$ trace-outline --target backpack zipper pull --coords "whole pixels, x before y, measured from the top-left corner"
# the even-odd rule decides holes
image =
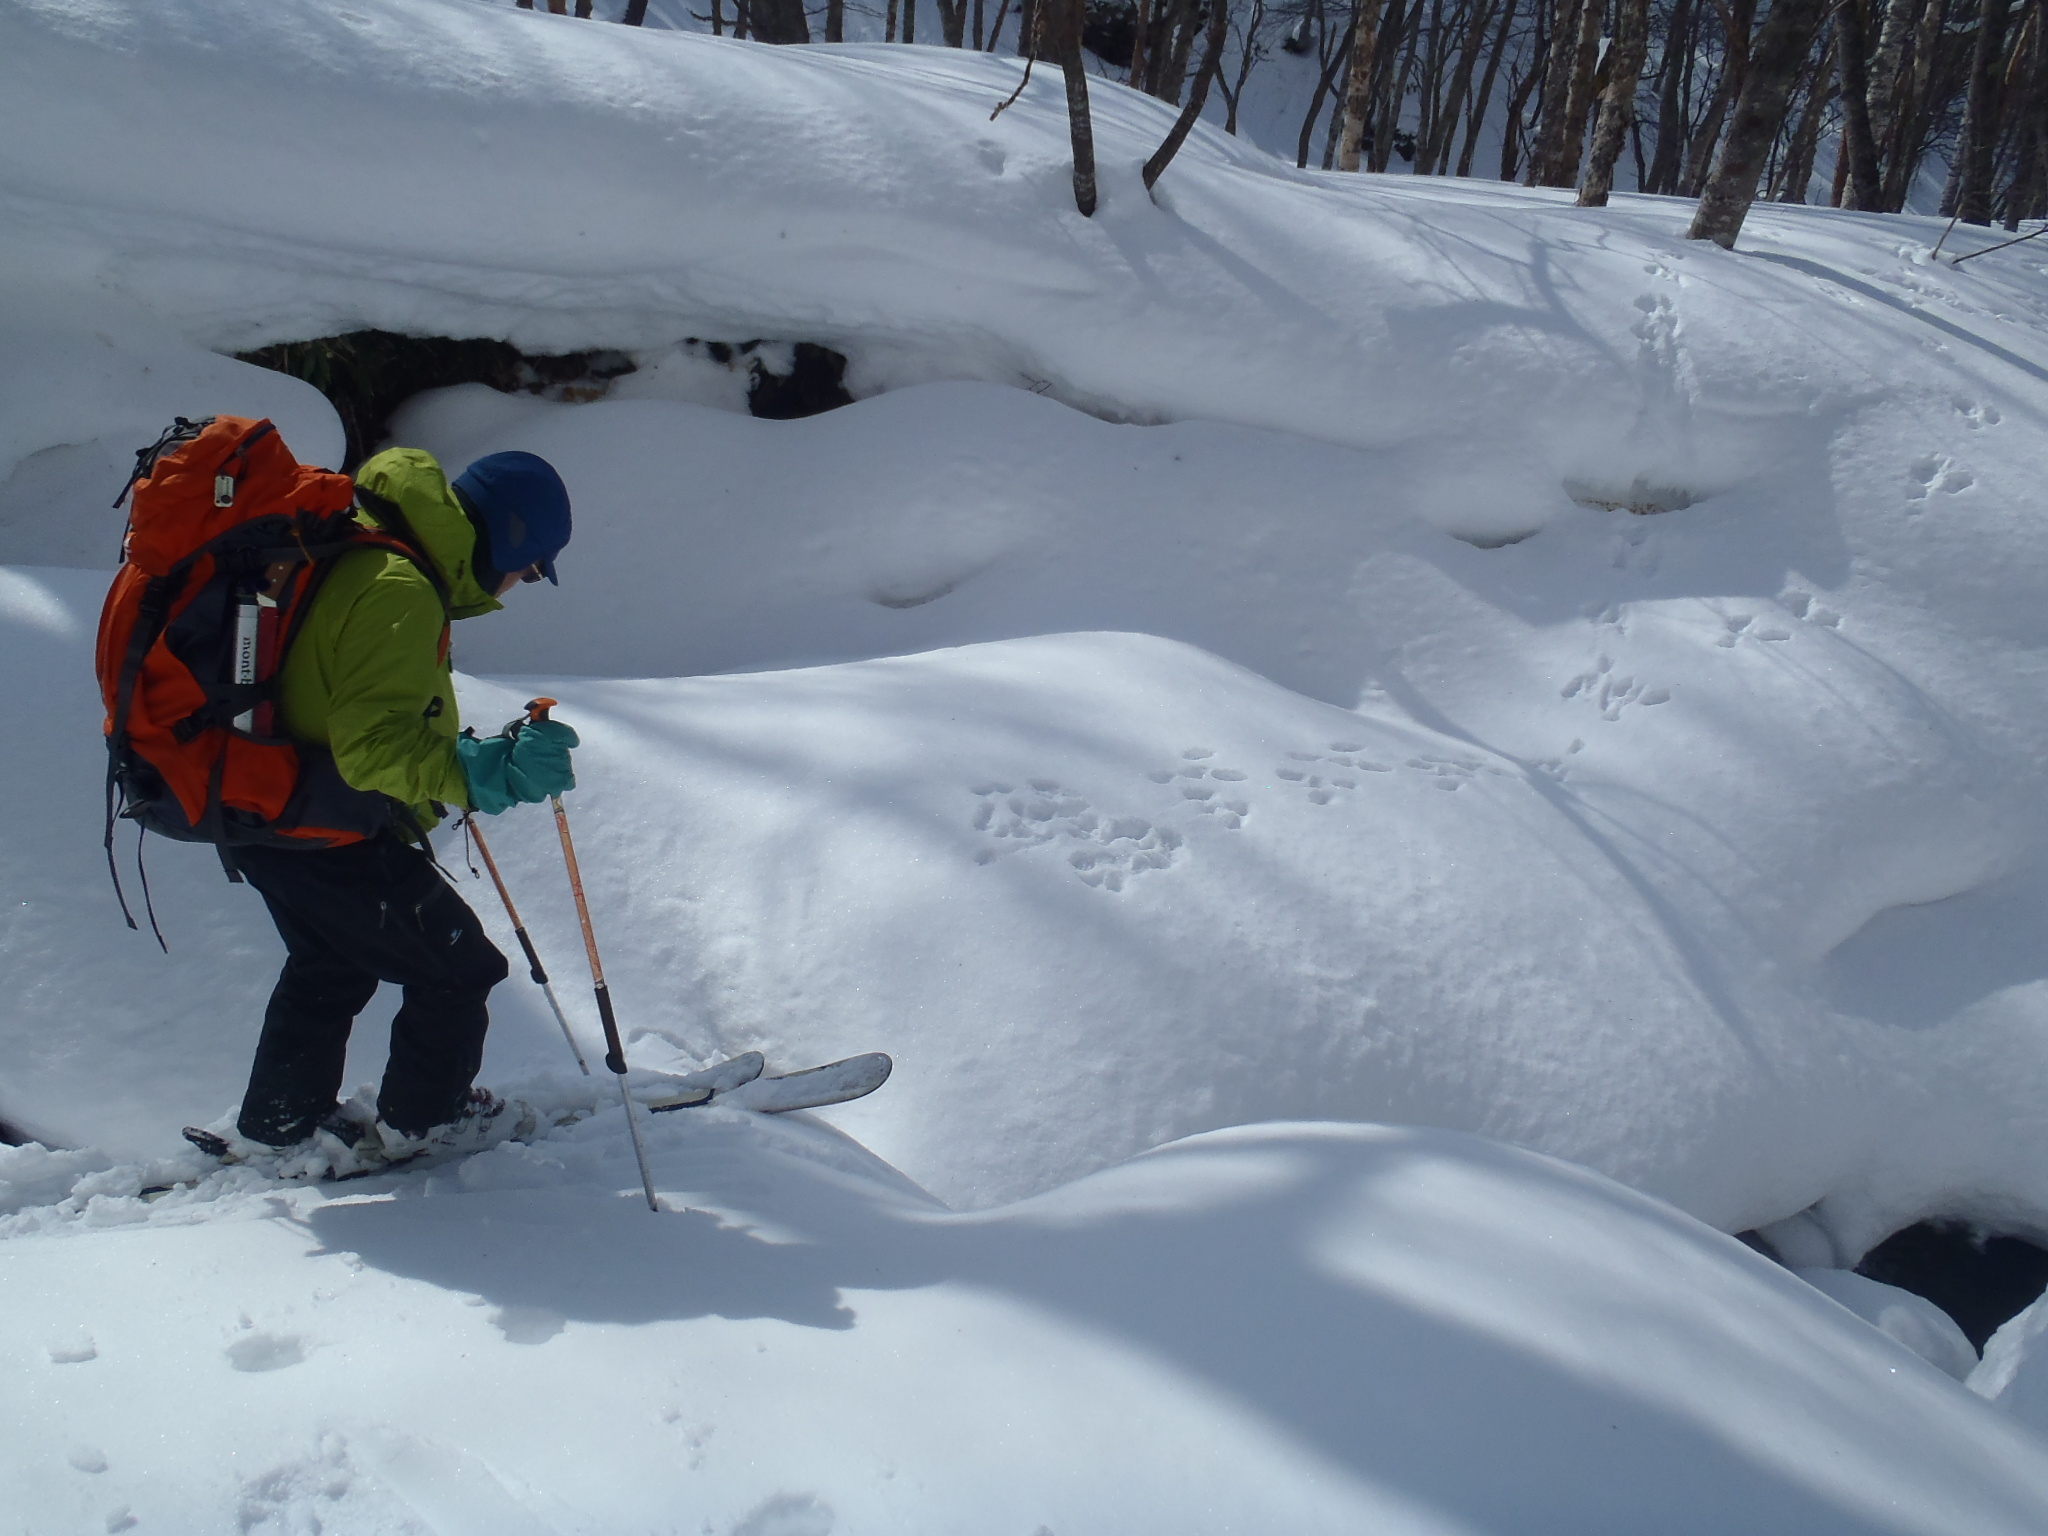
[[[228,474],[222,473],[215,476],[214,503],[217,508],[227,508],[232,506],[235,498],[236,488],[235,478]]]

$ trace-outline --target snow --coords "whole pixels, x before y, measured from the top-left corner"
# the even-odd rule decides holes
[[[1249,1128],[1194,1138],[1001,1212],[955,1215],[897,1181],[827,1130],[716,1111],[658,1117],[648,1132],[671,1212],[653,1219],[638,1205],[616,1110],[540,1146],[489,1152],[454,1170],[346,1194],[215,1184],[149,1205],[107,1189],[74,1210],[23,1217],[0,1252],[10,1303],[5,1364],[32,1392],[9,1398],[0,1483],[34,1530],[93,1529],[126,1515],[141,1529],[532,1531],[1195,1530],[1422,1533],[1547,1529],[1993,1533],[2039,1531],[2048,1457],[2027,1433],[1741,1245],[1594,1174],[1453,1133],[1332,1125]],[[150,1306],[131,1310],[108,1250],[150,1268]]]
[[[2042,1341],[2048,1333],[2048,1302],[2037,1301],[2003,1325],[1986,1344],[1982,1359],[1967,1380],[1970,1388],[2037,1432],[2048,1433],[2048,1346]]]
[[[1931,1301],[1847,1270],[1827,1268],[1800,1268],[1795,1271],[1800,1278],[1945,1374],[1966,1382],[1981,1365],[1977,1351],[1957,1323]]]
[[[1928,260],[1932,221],[1760,207],[1736,255],[1685,243],[1685,204],[1627,197],[1597,214],[1512,186],[1301,173],[1203,129],[1148,200],[1135,177],[1169,110],[1106,85],[1097,93],[1103,211],[1074,214],[1055,82],[989,124],[1019,65],[929,48],[773,49],[446,0],[22,0],[0,12],[0,89],[36,122],[0,159],[0,685],[16,709],[0,758],[13,812],[0,852],[0,1118],[45,1144],[0,1152],[1,1355],[36,1383],[0,1442],[0,1483],[31,1529],[454,1530],[1531,1530],[1912,1531],[2040,1530],[2045,1459],[2032,1425],[2038,1307],[1972,1365],[1927,1307],[1845,1271],[1890,1231],[1928,1215],[2048,1232],[2044,526],[2035,504],[2048,399],[2048,266],[2027,246],[1958,268]],[[360,327],[632,351],[644,366],[595,404],[458,389],[415,398],[393,431],[449,461],[519,446],[561,466],[578,509],[563,580],[455,633],[463,717],[487,731],[545,692],[583,735],[570,814],[638,1089],[743,1049],[790,1068],[879,1048],[897,1072],[875,1097],[795,1121],[689,1111],[648,1121],[666,1214],[639,1211],[617,1110],[448,1171],[315,1190],[224,1174],[151,1203],[143,1185],[193,1171],[175,1131],[234,1104],[278,951],[259,904],[201,849],[151,842],[148,882],[170,951],[119,927],[97,839],[103,766],[89,658],[128,456],[175,414],[270,414],[303,459],[338,461],[340,425],[311,388],[220,353]],[[855,405],[807,421],[761,422],[689,338],[823,342],[848,354]],[[488,835],[588,1049],[579,937],[547,816],[518,810]],[[496,995],[485,1081],[593,1108],[543,1001],[517,973]],[[448,836],[440,852],[503,948],[510,931]],[[388,999],[357,1029],[351,1081],[377,1075]],[[1760,1226],[1805,1282],[1719,1236]]]

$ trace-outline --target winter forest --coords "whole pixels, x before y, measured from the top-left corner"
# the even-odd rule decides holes
[[[2048,211],[2048,48],[2032,1],[1759,4],[1661,0],[1544,4],[1529,0],[1368,0],[1349,6],[1304,0],[1202,6],[1193,0],[1089,0],[1083,4],[936,0],[926,44],[1031,55],[1084,76],[1069,87],[1071,111],[1086,120],[1086,75],[1118,81],[1175,106],[1220,98],[1224,131],[1236,134],[1253,75],[1291,59],[1286,112],[1261,112],[1261,146],[1322,169],[1486,177],[1578,190],[1582,206],[1602,206],[1612,188],[1699,198],[1714,178],[1717,152],[1764,200],[1896,212],[1907,207],[2011,229]],[[678,4],[663,19],[769,43],[839,42],[859,34],[907,44],[917,41],[918,0],[891,0],[885,14],[858,6],[850,34],[846,0],[833,0],[817,18],[796,0],[713,0],[705,13]],[[620,19],[644,25],[649,5],[632,0]]]
[[[0,1535],[359,1536],[2048,1536],[2048,222],[2048,20],[2035,0],[0,0],[0,775]]]

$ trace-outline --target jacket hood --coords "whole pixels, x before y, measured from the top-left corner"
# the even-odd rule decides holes
[[[504,605],[477,582],[474,570],[476,530],[454,496],[442,468],[432,455],[420,449],[396,448],[376,454],[361,465],[354,476],[358,487],[396,506],[410,528],[388,528],[390,532],[416,541],[434,563],[449,590],[451,618],[466,618],[498,610]],[[381,527],[386,522],[376,507],[365,507],[364,517]]]

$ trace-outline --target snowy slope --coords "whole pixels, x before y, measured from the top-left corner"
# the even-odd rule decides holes
[[[23,1528],[486,1533],[677,1531],[802,1536],[879,1531],[1135,1533],[1274,1531],[1421,1536],[1513,1531],[2002,1536],[2043,1530],[2048,1450],[1941,1374],[1738,1244],[1585,1172],[1455,1135],[1340,1126],[1255,1127],[1180,1143],[1045,1197],[967,1218],[945,1212],[824,1130],[711,1112],[651,1128],[669,1215],[640,1207],[615,1111],[537,1147],[485,1154],[456,1173],[377,1181],[341,1198],[236,1186],[233,1174],[151,1207],[129,1197],[137,1170],[110,1170],[91,1201],[14,1218],[0,1260],[10,1310],[0,1361],[27,1389],[0,1406],[0,1499]],[[134,1271],[152,1277],[147,1309],[123,1307]],[[27,1155],[0,1152],[0,1178]]]
[[[1203,131],[1148,200],[1135,180],[1167,109],[1106,86],[1098,95],[1104,210],[1073,213],[1055,85],[987,123],[1018,66],[934,49],[782,49],[581,24],[459,0],[17,0],[0,11],[0,88],[37,129],[0,140],[0,679],[17,712],[0,754],[13,812],[0,857],[0,1117],[68,1150],[0,1150],[0,1356],[35,1389],[1,1409],[0,1504],[31,1529],[872,1531],[2015,1531],[2048,1529],[2041,1444],[1812,1287],[1716,1236],[1808,1210],[1834,1265],[1929,1213],[2048,1232],[2048,863],[2043,849],[2048,273],[2030,246],[1957,269],[1930,263],[1921,221],[1760,209],[1739,255],[1686,245],[1681,204],[1631,199],[1595,215],[1514,187],[1306,175]],[[617,1112],[456,1171],[322,1193],[224,1176],[151,1205],[134,1192],[178,1165],[175,1128],[234,1103],[278,947],[252,894],[227,887],[206,850],[152,844],[149,880],[172,952],[119,928],[98,847],[101,754],[89,659],[125,453],[178,411],[273,414],[302,458],[333,461],[338,424],[310,390],[215,352],[369,325],[667,358],[589,406],[450,391],[415,400],[395,430],[450,460],[522,446],[562,465],[578,507],[564,580],[455,635],[465,717],[487,731],[545,690],[584,735],[571,811],[633,1060],[649,1070],[760,1048],[784,1066],[879,1047],[898,1063],[884,1092],[806,1123],[670,1115],[650,1125],[669,1214],[634,1213]],[[755,422],[674,362],[684,336],[822,341],[848,352],[858,404],[806,422]],[[516,810],[490,835],[580,1028],[579,945],[547,818]],[[486,1080],[556,1100],[586,1095],[534,990],[515,974],[496,1001]],[[1972,1384],[2025,1418],[2037,1396],[2039,1320],[2014,1322]],[[1959,1371],[1929,1319],[1824,1273],[1815,1281]],[[504,923],[448,839],[442,852],[506,947]],[[380,1067],[380,1016],[358,1030],[352,1076]]]
[[[1156,427],[1110,426],[1023,391],[960,384],[894,391],[814,422],[760,423],[656,398],[570,408],[458,396],[422,402],[401,429],[452,458],[516,443],[563,463],[582,509],[570,583],[461,633],[465,671],[658,676],[999,645],[863,670],[604,688],[554,682],[591,731],[579,810],[615,913],[611,950],[637,1021],[701,1050],[768,1045],[793,1058],[882,1045],[906,1063],[895,1088],[846,1122],[949,1199],[992,1200],[1043,1187],[1180,1134],[1269,1115],[1349,1115],[1451,1124],[1584,1160],[1732,1229],[1822,1203],[1843,1259],[1926,1212],[2042,1222],[2039,886],[2043,542],[2028,499],[2040,447],[2043,287],[2025,249],[1957,270],[1929,267],[1900,220],[1763,210],[1748,258],[1684,245],[1679,206],[1642,200],[1593,216],[1514,188],[1306,176],[1198,135],[1157,208],[1115,181],[1158,129],[1158,104],[1104,91],[1105,212],[1081,222],[1064,200],[1062,124],[1044,95],[985,125],[1007,61],[898,50],[775,50],[444,3],[362,3],[341,11],[22,4],[1,17],[0,71],[46,110],[50,135],[0,150],[12,311],[78,337],[8,441],[21,458],[131,430],[132,405],[91,421],[90,324],[162,365],[154,399],[220,403],[189,350],[368,324],[659,350],[683,333],[801,335],[847,346],[864,390],[930,376],[1024,380]],[[21,574],[36,640],[2,661],[64,727],[14,747],[28,774],[56,760],[49,814],[6,855],[12,905],[0,942],[26,973],[0,1111],[58,1136],[140,1150],[234,1093],[269,937],[190,849],[160,853],[178,953],[77,966],[55,935],[96,934],[107,909],[89,835],[93,704],[79,689],[95,582]],[[83,458],[37,471],[75,490],[4,528],[9,559],[78,561],[118,532]],[[99,1039],[163,1048],[173,1095],[108,1085]],[[177,169],[232,146],[268,195],[234,199]],[[525,891],[554,889],[544,828],[507,839]],[[516,994],[497,1038],[509,1066],[547,1039]],[[487,728],[539,684],[518,683],[470,704]],[[287,425],[306,457],[332,453],[332,427]],[[1572,499],[1692,505],[1640,519]],[[551,949],[575,953],[561,911],[540,908]],[[1066,629],[1160,637],[1031,640]]]
[[[1812,306],[1797,333],[1745,337],[1757,312],[1813,289],[1780,266],[1674,250],[1649,274],[1639,247],[1606,231],[1674,228],[1680,209],[1656,202],[1588,220],[1561,193],[1301,173],[1205,128],[1152,204],[1135,175],[1172,116],[1167,106],[1104,82],[1096,108],[1105,208],[1092,222],[1072,212],[1058,82],[1044,79],[995,124],[987,114],[1015,84],[1018,62],[945,50],[766,48],[693,34],[583,25],[452,0],[365,0],[336,12],[247,1],[138,7],[25,0],[0,19],[0,77],[12,98],[37,101],[41,132],[0,151],[9,268],[107,305],[132,302],[219,346],[287,339],[368,323],[434,334],[502,334],[526,346],[643,345],[684,335],[798,337],[850,346],[868,388],[930,376],[1042,380],[1072,399],[1141,418],[1198,415],[1374,445],[1433,435],[1582,477],[1674,483],[1752,473],[1785,449],[1786,430],[1756,417],[1825,408],[1866,384],[1889,333],[1855,312]],[[1631,327],[1678,324],[1677,291],[1695,285],[1720,301],[1684,307],[1685,355],[1638,344]],[[1835,217],[1825,226],[1869,234],[1892,256],[1909,222]],[[1658,367],[1684,372],[1687,400],[1644,401]],[[239,177],[195,179],[184,168],[226,156]],[[1761,240],[1810,214],[1760,210]]]
[[[2038,1301],[2006,1323],[1985,1345],[1982,1359],[1967,1380],[1970,1387],[2014,1417],[2038,1431],[2048,1435],[2048,1341],[2048,1303]]]

